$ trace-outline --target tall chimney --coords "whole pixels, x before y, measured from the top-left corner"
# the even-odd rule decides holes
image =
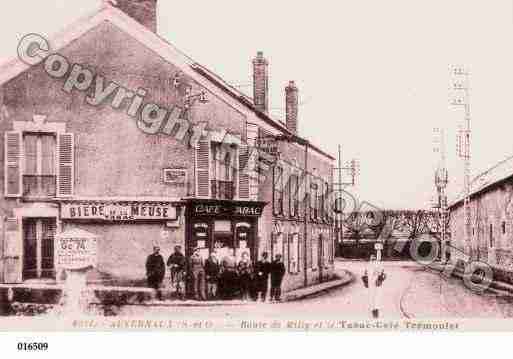
[[[297,135],[298,125],[297,123],[298,119],[298,89],[296,86],[294,81],[289,81],[289,84],[285,87],[286,113],[286,126],[288,130]]]
[[[150,30],[155,33],[157,32],[157,0],[109,0],[110,3],[146,27]]]
[[[259,110],[266,113],[268,112],[268,62],[263,56],[263,52],[259,51],[256,56],[253,60],[253,96],[255,107]]]

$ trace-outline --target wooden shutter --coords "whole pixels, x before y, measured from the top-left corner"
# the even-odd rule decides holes
[[[74,146],[74,135],[69,133],[57,134],[57,196],[61,197],[72,196],[74,193],[74,159],[75,155]]]
[[[22,250],[21,221],[16,218],[6,218],[4,224],[5,232],[3,254],[4,267],[3,268],[3,283],[18,283],[22,281],[22,268],[21,264]]]
[[[249,199],[250,195],[249,170],[249,147],[246,145],[241,145],[239,148],[239,174],[238,179],[239,183],[238,187],[239,191],[239,199]]]
[[[211,196],[210,175],[210,169],[211,145],[210,141],[199,141],[198,145],[196,149],[196,156],[195,160],[196,168],[196,197],[201,197],[208,198]]]
[[[20,132],[11,132],[6,132],[4,141],[5,151],[4,149],[5,157],[4,188],[6,197],[19,197],[22,193],[22,136]]]

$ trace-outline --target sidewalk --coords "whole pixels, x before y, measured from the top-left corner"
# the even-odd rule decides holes
[[[513,297],[513,285],[503,282],[494,280],[486,290],[495,294],[499,296],[506,297]],[[460,269],[456,267],[452,264],[448,264],[444,265],[435,261],[426,267],[441,272],[445,271],[450,272],[452,276],[462,280],[464,279],[464,272]]]
[[[294,301],[315,295],[321,294],[325,292],[351,283],[354,279],[353,274],[345,270],[337,272],[338,278],[323,283],[317,284],[304,288],[302,288],[287,292],[283,294],[282,302],[287,302]],[[236,306],[260,304],[261,302],[234,300],[201,301],[193,300],[165,300],[161,301],[152,299],[136,303],[128,303],[124,305],[151,306],[164,307],[168,306],[185,307],[201,307],[224,306]],[[101,303],[93,303],[99,305]]]

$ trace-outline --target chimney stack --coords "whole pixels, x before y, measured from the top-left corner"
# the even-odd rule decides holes
[[[285,87],[286,109],[286,128],[294,134],[297,134],[298,126],[298,89],[296,86],[294,81],[289,81],[289,85]]]
[[[108,0],[112,5],[118,8],[156,34],[157,30],[157,0]]]
[[[268,101],[269,103],[268,94],[268,62],[263,56],[263,52],[259,51],[256,56],[253,60],[253,94],[254,104],[257,109],[263,112],[268,113]]]

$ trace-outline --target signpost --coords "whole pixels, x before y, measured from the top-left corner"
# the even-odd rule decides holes
[[[381,261],[381,256],[383,248],[383,243],[379,242],[377,242],[376,244],[375,242],[374,248],[377,252],[376,260],[379,261]]]

